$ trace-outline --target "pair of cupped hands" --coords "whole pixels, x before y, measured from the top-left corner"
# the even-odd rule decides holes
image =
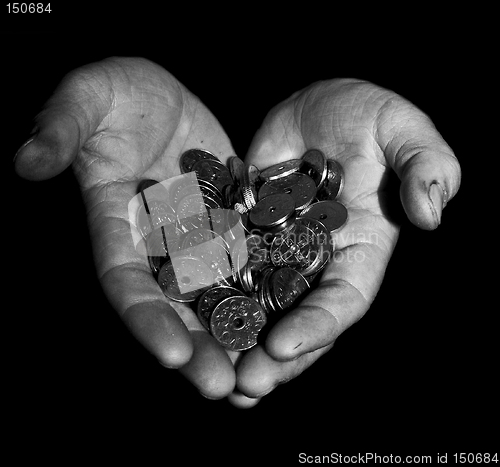
[[[36,131],[17,153],[15,163],[16,172],[25,179],[42,180],[55,176],[71,165],[78,181],[86,208],[97,273],[106,296],[134,335],[165,367],[178,369],[205,397],[217,399],[226,397],[237,407],[251,407],[278,385],[296,377],[332,347],[337,337],[367,311],[379,288],[388,262],[398,237],[399,227],[386,216],[384,186],[389,171],[394,170],[401,180],[400,198],[409,220],[420,228],[430,230],[440,224],[443,209],[460,187],[460,167],[456,157],[425,114],[405,99],[392,92],[365,81],[353,79],[335,79],[315,83],[297,92],[271,110],[255,135],[244,161],[261,169],[288,159],[300,158],[307,149],[316,148],[342,164],[345,174],[345,184],[340,200],[349,210],[349,222],[335,240],[336,254],[325,269],[317,288],[275,324],[262,344],[242,353],[224,350],[203,327],[189,306],[171,301],[164,296],[150,270],[147,258],[137,252],[132,239],[128,210],[129,201],[136,195],[139,182],[144,179],[164,180],[180,174],[179,157],[186,149],[201,148],[210,151],[224,163],[235,154],[229,138],[217,120],[203,103],[166,70],[156,64],[142,58],[111,58],[73,70],[61,82],[36,119]]]

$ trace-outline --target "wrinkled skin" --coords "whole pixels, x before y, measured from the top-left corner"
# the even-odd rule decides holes
[[[431,230],[439,226],[444,206],[457,192],[460,182],[460,167],[452,151],[439,134],[428,117],[406,100],[392,92],[367,82],[349,79],[324,81],[310,85],[271,110],[253,140],[245,161],[263,168],[283,160],[300,157],[307,149],[316,148],[340,162],[345,170],[345,187],[340,199],[350,211],[348,224],[335,239],[337,253],[324,272],[318,287],[271,329],[264,343],[242,353],[225,351],[206,331],[188,306],[170,301],[163,295],[151,273],[146,258],[137,252],[131,239],[127,204],[136,193],[139,181],[146,178],[164,180],[180,174],[178,159],[187,148],[203,148],[213,153],[224,163],[234,153],[229,139],[216,119],[199,100],[163,68],[142,58],[113,58],[75,70],[64,79],[37,118],[37,133],[18,152],[14,163],[18,174],[26,179],[41,180],[53,177],[71,165],[79,182],[85,203],[98,277],[110,302],[139,341],[167,368],[177,368],[207,398],[227,398],[238,407],[251,407],[279,384],[295,377],[331,348],[336,338],[367,311],[378,290],[398,236],[398,227],[386,215],[383,184],[389,171],[394,170],[401,180],[400,198],[407,216],[418,227]]]

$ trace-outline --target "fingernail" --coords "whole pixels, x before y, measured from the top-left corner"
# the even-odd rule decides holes
[[[442,212],[444,205],[445,200],[444,199],[444,191],[438,183],[434,181],[431,185],[429,189],[428,195],[432,205],[434,218],[435,218],[437,225],[439,225],[441,221]]]
[[[200,395],[204,397],[206,399],[216,401],[214,400],[218,400],[221,398],[219,397],[215,397],[209,396],[205,394],[200,390],[198,391]]]
[[[271,386],[271,387],[255,396],[253,397],[256,398],[260,398],[268,394],[274,390],[276,386],[275,385]]]
[[[16,159],[21,151],[27,146],[35,139],[36,135],[28,139],[18,150],[15,155],[13,159],[13,161],[14,163]]]
[[[22,150],[31,143],[32,143],[34,139],[38,136],[39,130],[39,128],[37,124],[30,133],[30,137],[18,150],[15,155],[13,159],[14,163],[16,159],[21,151]]]

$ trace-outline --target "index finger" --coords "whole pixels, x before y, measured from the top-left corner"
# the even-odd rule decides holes
[[[180,367],[190,360],[193,350],[189,332],[178,313],[168,302],[151,273],[146,256],[139,253],[133,242],[127,208],[128,201],[136,195],[137,181],[127,183],[116,183],[89,189],[84,196],[88,211],[88,220],[97,274],[107,298],[137,339],[167,367]]]

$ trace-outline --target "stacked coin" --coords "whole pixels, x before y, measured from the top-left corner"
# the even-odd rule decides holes
[[[200,149],[190,149],[180,156],[180,170],[183,175],[167,185],[151,180],[144,180],[139,185],[142,202],[137,215],[137,224],[144,239],[151,268],[165,296],[175,301],[191,303],[200,321],[221,345],[232,350],[241,351],[255,346],[259,334],[271,314],[277,316],[291,307],[298,298],[310,289],[311,283],[327,264],[333,253],[332,233],[340,229],[347,220],[347,210],[337,199],[342,191],[344,178],[342,168],[338,162],[326,158],[323,152],[315,149],[307,151],[301,159],[292,159],[272,166],[261,171],[254,165],[247,166],[236,156],[229,158],[227,167],[210,152]]]

